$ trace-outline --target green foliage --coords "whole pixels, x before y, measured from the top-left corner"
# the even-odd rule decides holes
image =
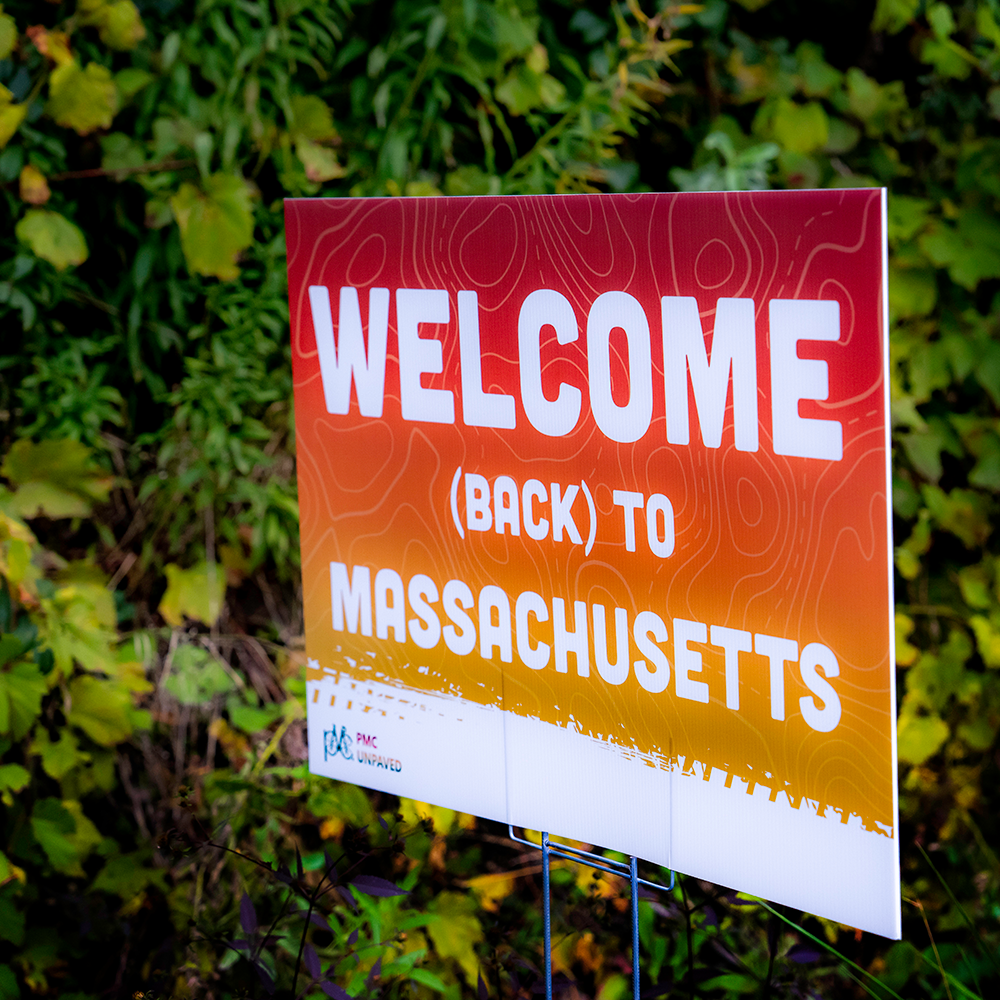
[[[997,731],[1000,726],[1000,567],[993,544],[1000,476],[1000,139],[1000,8],[991,0],[881,0],[871,5],[710,0],[698,7],[542,0],[276,2],[87,0],[41,5],[15,0],[0,8],[0,325],[0,799],[4,804],[0,864],[0,996],[97,996],[113,988],[167,995],[250,996],[270,987],[315,998],[324,981],[355,995],[525,996],[539,980],[538,859],[500,845],[502,831],[449,811],[311,778],[304,768],[294,433],[281,201],[284,196],[475,194],[676,188],[695,190],[888,185],[901,828],[906,941],[885,948],[820,920],[768,909],[717,888],[690,883],[640,908],[644,987],[708,996],[825,995],[988,996],[998,982]],[[565,867],[554,871],[557,983],[580,994],[611,1000],[628,992],[626,889],[615,879]],[[391,897],[346,890],[361,870],[409,890]]]

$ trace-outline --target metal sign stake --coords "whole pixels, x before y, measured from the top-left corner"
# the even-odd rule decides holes
[[[534,849],[540,848],[542,855],[545,994],[546,1000],[552,1000],[552,946],[551,923],[550,865],[553,855],[611,874],[629,879],[631,912],[633,1000],[640,999],[638,886],[642,885],[666,891],[672,890],[675,884],[675,874],[672,870],[668,886],[638,877],[638,858],[631,856],[628,863],[617,861],[567,845],[552,846],[547,832],[541,832],[541,845],[515,835],[513,825],[509,824],[509,835],[511,839]]]

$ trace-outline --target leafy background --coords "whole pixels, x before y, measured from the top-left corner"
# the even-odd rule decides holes
[[[1000,724],[1000,563],[994,539],[1000,471],[1000,1],[712,0],[700,5],[574,0],[138,0],[7,1],[0,10],[0,784],[0,998],[317,996],[530,997],[540,988],[539,856],[476,818],[311,777],[305,767],[296,491],[281,199],[290,195],[392,195],[884,185],[889,187],[903,940],[895,944],[689,878],[639,905],[645,996],[990,997],[1000,984],[997,728]],[[556,988],[564,996],[617,1000],[631,989],[627,889],[618,879],[559,865],[553,873]]]

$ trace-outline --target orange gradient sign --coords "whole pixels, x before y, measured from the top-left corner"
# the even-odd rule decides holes
[[[612,848],[890,936],[899,932],[887,386],[885,196],[880,190],[470,198],[289,200],[286,209],[307,652],[311,768],[318,773]]]

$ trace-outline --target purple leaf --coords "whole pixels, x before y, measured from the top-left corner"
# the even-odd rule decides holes
[[[379,978],[381,974],[381,955],[372,967],[366,979],[365,984],[366,989],[369,989]]]
[[[310,922],[315,925],[325,930],[330,930],[328,920],[322,915],[313,910],[310,914]]]
[[[337,889],[339,893],[352,909],[356,911],[357,909],[357,904],[353,895],[346,886],[338,886]]]
[[[306,943],[303,952],[304,963],[307,971],[313,979],[319,979],[322,973],[320,960],[312,944]]]
[[[227,942],[228,946],[238,951],[250,951],[250,943],[241,939],[237,939],[232,941]]]
[[[335,1000],[353,1000],[353,997],[338,985],[329,981],[323,981],[318,984],[325,994]]]
[[[241,926],[245,933],[252,935],[256,932],[258,925],[257,918],[254,906],[248,894],[244,892],[240,905],[240,920]]]
[[[381,827],[388,833],[389,827],[385,819],[379,813],[378,818]]]
[[[367,875],[361,875],[353,879],[351,885],[356,889],[370,896],[383,897],[389,897],[408,894],[407,890],[402,889],[390,882],[377,876]]]
[[[348,946],[353,946],[357,943],[359,936],[359,932],[357,928],[349,935],[348,942]]]
[[[798,944],[788,950],[786,957],[790,960],[799,964],[804,964],[813,962],[822,957],[822,952],[810,944]]]
[[[271,996],[275,990],[275,984],[268,971],[261,963],[257,962],[255,968],[264,990]]]
[[[479,972],[478,975],[477,988],[478,1000],[488,1000],[489,996],[487,986],[483,979],[481,972]]]

